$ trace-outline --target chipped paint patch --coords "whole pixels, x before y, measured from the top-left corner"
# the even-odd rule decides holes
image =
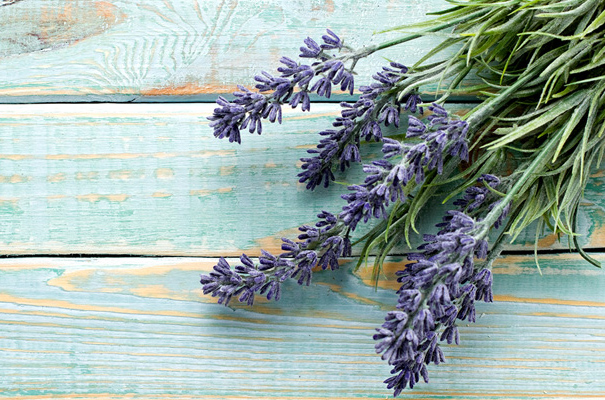
[[[170,179],[174,178],[174,170],[170,168],[159,168],[154,171],[154,174],[157,179],[161,179],[165,180],[166,179]]]
[[[30,181],[32,178],[31,176],[27,176],[16,174],[15,174],[8,176],[0,175],[0,183],[22,183]]]
[[[77,180],[97,180],[99,175],[98,172],[94,171],[89,171],[91,172],[80,172],[76,173],[75,178]]]
[[[194,196],[203,197],[208,196],[214,194],[221,194],[228,193],[233,191],[233,187],[223,187],[225,188],[213,189],[212,189],[191,190],[189,195]]]
[[[152,195],[152,197],[157,198],[169,198],[173,196],[173,194],[165,192],[154,192]]]
[[[102,200],[105,200],[111,202],[122,202],[128,199],[130,196],[123,194],[111,194],[107,195],[93,194],[88,194],[86,195],[80,195],[76,196],[76,200],[80,201],[92,203],[96,203]]]
[[[47,181],[52,183],[56,183],[65,181],[66,179],[66,174],[64,173],[57,173],[47,177]]]
[[[17,8],[11,8],[9,12],[0,14],[0,24],[3,28],[0,32],[0,56],[4,57],[60,48],[72,45],[89,38],[100,34],[122,22],[126,19],[126,15],[116,6],[106,1],[93,1],[66,0],[52,6],[43,5]]]
[[[137,179],[141,179],[145,178],[145,173],[141,170],[136,171],[132,170],[120,169],[122,170],[116,170],[108,172],[108,178],[114,180],[124,180]]]

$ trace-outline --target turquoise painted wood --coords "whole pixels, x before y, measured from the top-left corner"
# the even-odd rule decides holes
[[[278,252],[282,236],[295,237],[297,227],[306,223],[314,223],[316,214],[324,209],[337,213],[345,203],[339,196],[347,190],[342,184],[310,193],[297,181],[301,158],[319,139],[317,132],[328,128],[339,111],[339,105],[316,104],[310,113],[292,111],[285,113],[283,125],[266,125],[262,136],[245,134],[242,146],[214,138],[205,116],[212,114],[213,105],[196,104],[80,104],[76,105],[0,105],[0,254],[109,254],[237,256],[244,251],[259,255],[259,247]],[[605,241],[602,223],[605,204],[600,190],[604,177],[596,173],[587,191],[581,222],[582,241],[588,247],[601,247]],[[419,226],[430,229],[447,207],[439,207]],[[341,181],[357,182],[362,177],[359,164],[351,174],[338,176]],[[554,237],[545,237],[540,245],[566,247],[568,242],[556,243]],[[367,157],[380,154],[380,145],[367,145]],[[522,246],[535,240],[531,230],[517,242]]]
[[[342,186],[310,193],[295,181],[302,155],[317,142],[317,132],[328,127],[338,112],[338,105],[314,104],[313,113],[287,112],[283,126],[267,126],[262,137],[246,135],[241,146],[214,139],[205,117],[212,112],[212,104],[49,104],[0,106],[0,254],[25,255],[114,254],[196,256],[167,258],[81,257],[0,259],[0,399],[332,399],[389,398],[383,383],[390,370],[374,353],[372,335],[396,302],[396,272],[406,262],[390,258],[375,291],[368,266],[353,273],[351,261],[335,272],[319,271],[308,288],[287,281],[281,302],[258,301],[254,308],[235,305],[226,309],[200,292],[199,273],[209,272],[219,256],[258,255],[260,247],[278,252],[280,236],[294,237],[298,225],[313,222],[319,209],[340,210]],[[265,0],[0,0],[0,103],[76,101],[139,102],[210,101],[241,83],[251,86],[256,72],[274,69],[282,55],[295,56],[304,36],[319,37],[328,26],[354,46],[383,41],[393,35],[374,35],[368,30],[423,20],[426,12],[446,8],[445,1]],[[431,382],[403,394],[403,399],[605,399],[605,274],[562,248],[551,235],[540,240],[540,245],[561,252],[541,256],[541,276],[531,256],[507,255],[495,265],[495,303],[478,305],[478,323],[461,327],[461,346],[445,346],[447,363],[431,369]],[[604,241],[605,206],[602,194],[603,172],[596,171],[587,189],[581,219],[582,242],[587,248],[602,249]],[[440,38],[426,38],[374,56],[358,65],[359,84],[384,63],[383,56],[410,64]],[[445,208],[436,204],[420,223],[421,230],[430,229]],[[533,231],[509,248],[528,252]],[[378,145],[366,147],[367,155],[379,154]],[[341,181],[359,178],[359,167]]]
[[[254,307],[223,308],[199,293],[198,274],[209,270],[214,261],[200,258],[142,259],[137,258],[73,259],[0,259],[0,357],[2,368],[0,398],[23,399],[67,398],[236,399],[324,399],[387,398],[390,393],[381,382],[388,376],[389,368],[374,354],[372,334],[396,301],[394,271],[403,265],[395,260],[387,264],[386,277],[375,292],[368,279],[369,269],[353,274],[347,265],[335,272],[316,272],[312,286],[300,288],[293,282],[286,283],[282,299],[276,303],[260,302]],[[578,262],[576,255],[545,256],[540,277],[530,257],[507,257],[495,265],[495,303],[478,305],[478,321],[470,326],[461,326],[461,345],[444,347],[447,363],[430,367],[431,382],[403,394],[402,399],[458,399],[481,398],[506,399],[605,399],[604,273]]]
[[[412,1],[298,0],[291,1],[273,0],[165,0],[26,0],[15,2],[4,2],[0,11],[0,72],[0,102],[97,101],[112,101],[153,100],[159,96],[163,101],[174,97],[191,96],[195,99],[212,99],[216,93],[231,93],[238,83],[252,85],[254,75],[265,69],[276,70],[280,56],[296,57],[304,38],[311,36],[319,40],[326,28],[330,28],[346,39],[348,45],[358,47],[388,40],[394,35],[373,35],[372,31],[423,20],[426,12],[439,10],[448,6],[439,0]],[[358,65],[359,81],[365,81],[384,64],[384,57],[397,59],[410,64],[419,59],[428,44],[438,42],[438,37],[416,41],[371,57]]]

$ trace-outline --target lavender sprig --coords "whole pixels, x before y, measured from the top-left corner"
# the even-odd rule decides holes
[[[312,190],[322,184],[326,187],[334,180],[333,169],[336,164],[342,172],[349,167],[351,162],[361,162],[359,147],[361,138],[367,141],[374,140],[378,141],[382,139],[383,135],[381,126],[393,125],[399,128],[401,110],[424,113],[422,107],[417,106],[422,102],[418,94],[411,94],[402,102],[398,101],[396,92],[392,90],[408,71],[407,67],[401,64],[391,62],[388,67],[384,67],[381,71],[372,76],[375,82],[368,86],[360,86],[361,96],[355,103],[341,102],[341,116],[334,121],[332,125],[335,129],[326,130],[319,133],[322,137],[316,149],[311,149],[307,151],[312,157],[301,158],[303,171],[298,174],[300,183],[306,183],[306,188]]]
[[[322,36],[323,44],[319,44],[309,37],[304,40],[305,46],[301,47],[299,57],[316,60],[311,64],[303,64],[286,57],[280,59],[282,66],[278,68],[279,76],[274,76],[264,71],[253,78],[257,83],[255,87],[260,92],[254,92],[238,84],[239,91],[234,92],[235,99],[231,102],[220,95],[216,102],[220,107],[215,108],[213,115],[208,117],[216,138],[228,138],[230,142],[241,143],[241,130],[247,129],[251,133],[262,134],[262,120],[268,119],[272,123],[282,121],[282,105],[287,104],[294,108],[300,105],[303,111],[310,111],[310,94],[315,93],[323,97],[330,98],[333,85],[340,86],[340,90],[347,91],[352,95],[354,88],[353,68],[344,66],[346,61],[353,60],[354,65],[359,58],[367,56],[367,50],[338,57],[328,54],[328,50],[341,50],[345,47],[342,41],[335,33],[328,29],[326,35]]]
[[[296,242],[286,238],[282,238],[282,254],[275,256],[262,249],[259,264],[255,264],[245,253],[240,258],[241,264],[237,265],[232,269],[228,262],[222,257],[209,275],[202,275],[200,281],[203,286],[203,292],[219,298],[217,303],[227,305],[234,296],[240,301],[252,306],[256,294],[265,295],[268,300],[279,300],[281,293],[281,285],[287,278],[295,278],[300,285],[309,285],[312,277],[312,269],[319,264],[324,270],[329,268],[333,271],[339,267],[338,261],[340,257],[346,257],[351,255],[351,243],[348,235],[349,231],[336,216],[323,210],[318,216],[319,220],[314,226],[304,225],[299,228],[300,234]]]
[[[367,175],[363,184],[347,187],[352,192],[342,196],[348,203],[343,209],[340,215],[344,222],[354,230],[359,221],[367,222],[371,217],[382,218],[387,216],[386,210],[390,203],[397,201],[405,201],[405,193],[404,188],[412,181],[419,185],[424,181],[426,172],[434,170],[440,175],[443,171],[444,156],[458,157],[464,161],[468,161],[468,151],[467,136],[468,126],[466,122],[450,116],[444,108],[434,103],[429,109],[433,114],[428,117],[428,125],[413,116],[409,116],[408,128],[406,138],[420,141],[415,144],[403,143],[391,138],[383,138],[383,147],[384,159],[374,161],[368,165],[364,165],[363,170]],[[388,161],[398,157],[402,159],[397,163],[392,163]]]
[[[392,376],[385,381],[389,389],[393,389],[396,397],[407,387],[413,388],[421,379],[429,381],[427,366],[432,363],[437,364],[446,361],[438,342],[459,343],[459,332],[456,324],[457,320],[475,321],[475,300],[493,301],[491,264],[487,263],[475,264],[475,259],[486,259],[488,251],[487,233],[496,220],[506,218],[506,210],[491,207],[492,211],[482,220],[473,218],[459,210],[450,210],[438,226],[441,230],[435,235],[424,235],[425,243],[418,248],[421,252],[408,255],[408,259],[415,262],[406,265],[406,269],[397,272],[398,280],[401,284],[396,311],[388,312],[383,324],[374,336],[377,341],[376,350],[393,368],[391,372]],[[470,201],[482,203],[488,198],[495,203],[493,196],[479,196],[477,188],[467,188],[464,205],[467,209]],[[493,187],[498,185],[499,179],[491,175],[482,175],[479,183],[488,182]]]
[[[465,159],[468,155],[465,132],[468,126],[464,122],[450,117],[441,106],[434,104],[429,108],[433,113],[428,119],[428,126],[411,115],[407,137],[421,139],[418,145],[407,145],[391,139],[384,139],[385,158],[363,167],[367,175],[364,184],[348,187],[354,192],[341,197],[349,202],[338,216],[325,211],[319,214],[320,221],[313,226],[304,225],[298,228],[301,232],[298,243],[283,237],[282,249],[285,253],[275,256],[263,250],[259,265],[255,265],[245,253],[240,258],[241,264],[233,269],[222,257],[211,273],[201,277],[204,293],[219,297],[219,303],[228,304],[233,296],[239,296],[239,301],[253,304],[255,293],[266,294],[268,299],[274,298],[279,299],[280,284],[289,277],[298,278],[298,283],[309,285],[314,267],[319,264],[323,269],[338,269],[338,258],[351,255],[351,244],[347,234],[355,229],[360,220],[367,222],[371,216],[385,217],[389,201],[404,200],[403,188],[415,175],[417,184],[424,179],[424,169],[436,169],[441,174],[442,157],[445,152]],[[385,159],[402,155],[401,163],[394,165]]]

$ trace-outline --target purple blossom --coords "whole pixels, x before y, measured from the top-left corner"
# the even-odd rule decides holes
[[[466,123],[451,117],[440,105],[434,104],[429,109],[434,112],[428,119],[428,126],[414,116],[409,116],[408,129],[406,133],[406,138],[413,138],[421,141],[413,145],[388,138],[383,138],[383,152],[385,158],[364,166],[364,171],[367,175],[363,184],[349,186],[348,189],[353,192],[341,196],[349,203],[342,208],[341,219],[354,230],[360,221],[367,222],[372,216],[377,218],[386,217],[386,207],[395,200],[405,201],[404,187],[413,179],[417,185],[424,181],[426,172],[434,170],[440,175],[443,171],[444,156],[448,155],[461,157],[464,161],[468,155],[466,133],[468,129]],[[392,159],[398,156],[402,157],[399,163],[392,163]],[[335,142],[332,146],[332,151],[337,151]],[[398,118],[391,123],[398,122]],[[346,108],[351,111],[351,106]]]
[[[326,211],[322,211],[318,216],[319,220],[314,226],[304,225],[299,228],[300,233],[297,242],[283,237],[281,249],[285,252],[277,256],[263,250],[257,265],[244,253],[240,258],[241,263],[232,268],[224,258],[220,258],[218,263],[208,275],[202,275],[200,280],[204,294],[210,294],[214,297],[218,297],[218,303],[227,305],[234,296],[241,302],[252,305],[257,293],[265,296],[269,299],[279,300],[281,293],[281,285],[287,278],[295,278],[300,285],[309,285],[312,278],[312,269],[318,264],[324,269],[329,268],[333,270],[338,268],[338,259],[351,255],[351,243],[349,237],[349,230],[338,217]]]
[[[499,178],[488,174],[484,174],[476,181],[484,185],[478,186],[472,186],[466,189],[464,197],[455,201],[454,205],[458,206],[462,211],[466,210],[468,212],[472,211],[483,205],[491,193],[487,186],[495,189],[500,183]]]
[[[354,103],[341,102],[341,116],[334,121],[332,125],[335,129],[326,130],[319,133],[322,137],[316,149],[307,150],[312,157],[301,158],[303,171],[298,174],[300,183],[306,183],[307,189],[313,190],[323,183],[325,188],[335,179],[332,171],[336,164],[342,172],[349,167],[351,162],[361,162],[359,147],[361,138],[367,141],[374,140],[378,141],[383,138],[381,125],[398,127],[400,122],[400,111],[405,110],[424,111],[416,105],[422,102],[417,94],[412,94],[401,103],[397,101],[395,94],[386,93],[391,89],[402,79],[407,71],[406,67],[397,63],[390,63],[389,67],[385,67],[373,76],[375,82],[368,86],[361,86],[359,89],[362,93],[358,101]],[[344,69],[341,61],[331,60],[324,64],[323,72],[327,74],[324,82],[317,82],[313,88],[327,95],[331,92],[329,84],[341,84],[341,90],[349,90],[352,95],[353,87],[353,77],[350,72]]]
[[[299,57],[304,58],[318,58],[321,53],[321,47],[312,38],[308,37],[304,41],[305,46],[300,47],[301,55],[300,53]]]
[[[228,138],[230,142],[241,143],[241,130],[248,129],[250,133],[262,133],[262,120],[267,119],[272,123],[282,121],[282,105],[287,104],[294,108],[300,105],[303,111],[310,111],[310,99],[309,94],[315,93],[323,97],[330,98],[332,91],[332,85],[340,86],[340,90],[347,91],[352,95],[354,88],[354,78],[351,70],[347,68],[342,60],[334,58],[324,53],[324,50],[342,49],[343,45],[341,40],[331,30],[327,30],[327,34],[322,37],[324,44],[320,45],[311,38],[304,39],[305,46],[300,48],[301,52],[300,57],[316,59],[311,65],[297,62],[287,57],[282,57],[279,62],[283,65],[278,68],[279,76],[275,76],[264,71],[255,77],[257,93],[238,85],[239,91],[233,93],[235,99],[231,102],[220,96],[216,101],[219,107],[215,108],[213,115],[208,117],[216,138]]]
[[[386,207],[392,202],[405,197],[402,191],[403,186],[398,184],[397,177],[394,177],[392,182],[388,180],[389,175],[394,169],[392,164],[385,160],[378,160],[364,166],[364,171],[367,175],[364,184],[360,185],[353,185],[348,187],[351,193],[340,196],[349,203],[344,206],[340,216],[345,224],[353,230],[362,219],[365,224],[371,217],[380,218],[384,218],[387,216]]]
[[[327,34],[322,36],[322,40],[325,42],[320,47],[325,50],[336,49],[340,50],[343,47],[343,43],[341,39],[333,32],[329,29],[327,29]]]
[[[474,322],[476,317],[475,301],[480,300],[488,302],[493,301],[492,287],[493,277],[488,265],[480,263],[476,265],[475,258],[485,259],[488,253],[486,235],[489,229],[485,229],[487,221],[496,221],[488,206],[486,219],[475,219],[461,211],[450,210],[439,225],[440,231],[435,235],[424,235],[425,243],[419,247],[420,252],[407,256],[412,261],[405,269],[396,273],[401,286],[398,292],[397,310],[387,313],[385,321],[374,336],[376,351],[392,366],[391,377],[386,380],[387,388],[394,390],[394,396],[398,395],[407,387],[413,388],[421,379],[428,383],[427,365],[446,361],[438,341],[459,344],[459,335],[456,320]],[[466,209],[477,200],[477,189],[466,189],[463,205]],[[499,179],[490,175],[485,175],[478,179],[479,184],[495,187],[500,183]],[[446,119],[442,119],[429,127],[449,125]],[[483,196],[482,201],[493,201],[493,197]]]

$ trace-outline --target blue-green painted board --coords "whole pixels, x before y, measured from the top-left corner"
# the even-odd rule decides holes
[[[276,70],[280,56],[296,57],[303,41],[308,35],[318,40],[328,27],[335,31],[350,45],[357,48],[392,39],[392,34],[373,35],[374,31],[426,19],[425,13],[446,8],[447,4],[441,0],[413,1],[297,0],[293,1],[271,0],[256,1],[250,0],[89,0],[22,0],[0,8],[0,82],[0,102],[97,101],[128,101],[161,98],[165,101],[171,98],[192,100],[209,99],[208,94],[233,92],[237,83],[252,85],[254,75],[265,69]],[[372,72],[380,69],[385,57],[411,63],[419,59],[429,43],[438,43],[438,38],[419,40],[382,53],[358,64],[359,82],[368,82]]]
[[[328,128],[340,109],[337,105],[316,104],[311,113],[287,112],[282,125],[266,125],[262,136],[244,133],[242,146],[214,138],[206,117],[212,113],[213,105],[185,104],[87,104],[71,105],[0,105],[0,254],[114,254],[235,256],[246,250],[256,254],[261,245],[270,250],[279,251],[280,236],[295,237],[297,226],[314,222],[316,214],[324,209],[337,213],[345,203],[339,196],[347,190],[341,185],[309,193],[297,180],[301,158],[320,138],[317,132]],[[597,173],[588,188],[585,208],[581,218],[582,243],[590,247],[602,246],[603,199],[599,192],[604,177]],[[447,207],[440,207],[419,226],[429,230]],[[352,174],[337,177],[342,181],[357,182],[362,175],[358,164]],[[374,144],[367,147],[367,155],[380,154],[380,145]],[[530,231],[519,243],[533,242],[534,234]],[[541,242],[541,246],[557,245],[552,237]]]
[[[199,292],[198,273],[208,272],[215,260],[199,258],[148,259],[62,259],[28,258],[0,261],[0,326],[0,357],[4,377],[0,383],[0,397],[13,398],[128,398],[240,398],[319,399],[386,398],[390,394],[381,383],[390,369],[374,354],[372,335],[396,301],[394,271],[404,264],[391,259],[377,291],[369,284],[369,269],[353,274],[348,263],[337,272],[317,272],[312,286],[301,288],[291,281],[285,285],[282,300],[276,303],[260,302],[254,307],[223,308]],[[491,398],[499,399],[568,398],[605,398],[605,297],[605,276],[602,271],[578,262],[576,256],[544,256],[541,277],[529,257],[507,257],[495,265],[494,304],[478,304],[478,323],[461,326],[461,346],[444,346],[448,363],[431,367],[431,382],[403,395],[403,399],[444,399]]]

